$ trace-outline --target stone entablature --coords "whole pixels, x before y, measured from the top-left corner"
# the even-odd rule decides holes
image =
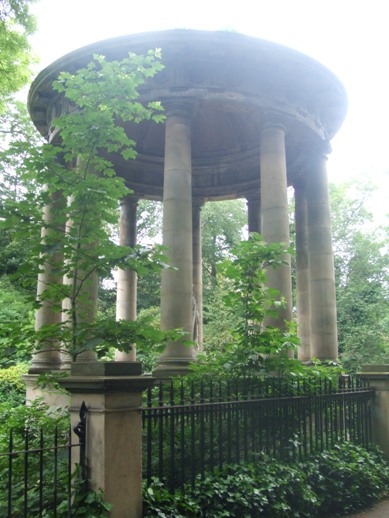
[[[193,188],[196,195],[208,199],[238,198],[242,193],[258,186],[259,141],[258,135],[264,125],[275,118],[285,125],[285,141],[289,185],[293,184],[295,172],[294,165],[307,143],[331,139],[342,123],[346,109],[346,96],[342,85],[330,71],[309,57],[276,44],[231,32],[213,32],[186,30],[174,30],[132,35],[96,43],[73,52],[56,61],[38,76],[31,87],[29,102],[31,117],[39,130],[45,137],[52,132],[52,121],[61,111],[61,98],[51,89],[51,83],[62,69],[71,71],[89,62],[94,53],[104,54],[109,59],[120,59],[130,52],[143,53],[150,49],[161,48],[165,69],[142,86],[140,101],[159,100],[164,104],[172,100],[189,100],[195,105],[191,123],[192,139],[192,164]],[[136,161],[127,162],[117,156],[114,160],[118,173],[126,178],[129,186],[146,197],[162,198],[164,147],[164,127],[148,122],[126,128],[137,143],[138,156]]]

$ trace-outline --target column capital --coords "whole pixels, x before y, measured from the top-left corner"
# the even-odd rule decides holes
[[[262,124],[261,131],[267,130],[272,128],[273,129],[282,129],[285,133],[287,125],[287,121],[285,115],[278,112],[277,110],[265,110],[262,114]]]
[[[203,198],[195,197],[196,198],[192,198],[192,208],[198,208],[201,212],[201,210],[203,207],[205,202]]]
[[[246,197],[247,202],[260,202],[261,198],[261,192],[259,188],[258,190],[252,191],[245,193],[245,199]]]
[[[302,151],[302,152],[308,159],[313,160],[327,160],[329,155],[332,151],[331,143],[327,140],[316,141],[311,143],[307,143]]]
[[[140,197],[132,193],[130,193],[120,199],[120,205],[124,205],[127,204],[131,205],[134,204],[138,204]]]
[[[174,116],[186,118],[191,120],[194,112],[195,107],[195,103],[193,99],[184,98],[180,98],[174,99],[169,98],[162,101],[165,111],[167,117],[171,117]]]
[[[307,180],[306,175],[302,174],[301,170],[299,173],[299,174],[296,175],[293,183],[293,187],[296,191],[297,188],[300,192],[304,192],[306,189],[306,184]]]

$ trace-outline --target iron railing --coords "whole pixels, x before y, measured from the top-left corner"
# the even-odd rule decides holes
[[[164,480],[171,491],[188,483],[194,485],[197,477],[204,478],[207,472],[212,472],[228,464],[256,462],[263,452],[281,459],[300,460],[317,451],[329,448],[339,441],[349,440],[366,447],[371,443],[371,428],[370,403],[373,391],[361,380],[349,378],[340,378],[333,383],[327,380],[314,382],[298,381],[294,383],[278,378],[266,378],[261,380],[232,383],[196,381],[182,381],[161,382],[148,390],[146,400],[142,410],[144,435],[143,446],[144,477],[149,485],[153,477]]]
[[[28,428],[21,431],[11,430],[9,437],[9,446],[8,451],[0,454],[0,516],[11,518],[51,517],[55,518],[72,517],[72,501],[74,476],[72,472],[74,449],[79,449],[80,481],[81,487],[84,482],[86,474],[85,465],[85,444],[87,408],[83,402],[80,412],[80,421],[73,431],[78,437],[78,442],[74,442],[72,438],[72,429],[61,430],[56,427],[53,432]]]

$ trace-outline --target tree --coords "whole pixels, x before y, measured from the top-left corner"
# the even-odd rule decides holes
[[[42,142],[33,126],[24,104],[13,100],[0,115],[0,293],[0,366],[9,366],[21,361],[28,361],[31,355],[31,344],[21,336],[33,329],[33,299],[36,293],[36,286],[31,283],[25,284],[23,275],[17,276],[16,274],[32,255],[40,234],[39,224],[41,217],[36,201],[39,189],[34,179],[25,174],[24,160],[28,159],[30,146],[39,146]]]
[[[119,199],[129,193],[123,179],[116,176],[112,164],[103,156],[107,151],[120,153],[128,160],[136,156],[135,143],[128,138],[120,122],[139,122],[147,118],[157,122],[163,120],[161,104],[155,102],[144,105],[137,101],[139,86],[163,67],[156,51],[143,56],[131,55],[120,61],[107,61],[99,55],[86,67],[73,74],[61,73],[53,87],[68,99],[76,109],[56,119],[55,123],[61,134],[61,144],[47,144],[29,149],[18,171],[26,181],[34,181],[37,186],[33,212],[40,215],[45,207],[55,203],[56,209],[52,211],[50,221],[37,217],[36,225],[45,228],[42,240],[37,243],[28,269],[21,270],[23,275],[35,284],[35,275],[50,266],[59,271],[58,280],[49,282],[38,297],[37,308],[49,300],[57,310],[66,314],[66,323],[43,326],[29,337],[43,348],[49,343],[65,344],[68,351],[74,358],[82,351],[93,349],[102,344],[110,345],[127,350],[140,339],[144,343],[163,338],[162,334],[138,322],[115,322],[110,318],[97,320],[91,316],[90,289],[98,273],[101,277],[109,275],[113,268],[130,268],[141,273],[160,269],[166,261],[158,249],[120,247],[110,237],[109,228],[116,222]],[[18,212],[20,219],[18,229],[32,225],[27,211]],[[68,278],[69,282],[62,284],[62,277]],[[66,309],[62,309],[64,300],[68,300]],[[57,259],[59,255],[63,257],[63,263]]]
[[[207,353],[199,367],[193,366],[194,370],[198,372],[204,371],[222,377],[227,375],[233,378],[256,376],[271,370],[285,371],[295,367],[296,362],[288,358],[287,351],[296,348],[299,342],[292,322],[288,323],[287,331],[263,324],[267,316],[277,316],[278,311],[284,304],[279,300],[279,292],[267,286],[266,270],[279,268],[283,263],[283,257],[291,251],[281,243],[265,243],[259,234],[251,233],[250,239],[240,242],[230,250],[230,257],[219,266],[225,288],[223,298],[226,307],[230,309],[233,317],[230,321],[229,329],[232,340],[216,350],[207,349]]]
[[[204,203],[201,213],[203,283],[203,312],[204,334],[204,345],[207,350],[221,349],[232,340],[231,329],[237,318],[225,304],[223,298],[225,294],[224,285],[224,280],[220,273],[219,266],[229,257],[231,248],[239,243],[243,238],[247,221],[247,208],[243,199]]]
[[[3,0],[0,4],[0,46],[1,50],[0,63],[0,114],[4,112],[6,105],[13,93],[17,91],[26,84],[30,76],[30,72],[29,68],[32,61],[31,51],[28,38],[35,31],[35,20],[29,11],[29,5],[35,0]]]
[[[149,200],[140,200],[138,206],[137,235],[137,239],[139,243],[149,246],[153,243],[160,243],[162,239],[162,220],[163,208],[162,203]],[[160,286],[161,280],[159,272],[150,272],[146,275],[142,276],[138,278],[138,291],[137,295],[138,301],[138,311],[151,309],[152,307],[159,308],[160,304]]]
[[[20,362],[28,362],[31,352],[28,345],[21,341],[17,348],[14,343],[14,338],[20,339],[21,333],[21,329],[26,328],[33,329],[33,322],[34,318],[33,311],[33,304],[21,290],[14,287],[7,276],[0,277],[0,368],[14,365]],[[13,337],[12,332],[17,329],[18,331],[18,336]]]
[[[373,190],[372,185],[353,182],[341,185],[331,185],[330,194],[334,243],[334,250],[337,293],[338,328],[340,357],[345,367],[351,371],[358,370],[363,364],[388,361],[389,356],[389,335],[388,331],[389,315],[389,261],[388,250],[389,242],[387,229],[381,227],[374,222],[371,214],[366,208],[366,203]]]
[[[240,199],[236,200],[229,200],[217,202],[207,202],[202,209],[201,216],[203,272],[204,277],[203,281],[205,288],[210,287],[213,289],[217,284],[217,265],[221,263],[228,255],[230,249],[242,239],[245,225],[247,225],[247,211],[244,200]]]
[[[13,225],[10,221],[15,215],[16,207],[28,190],[15,172],[21,163],[26,149],[25,142],[36,143],[38,139],[24,105],[14,100],[13,95],[26,84],[30,77],[30,66],[33,60],[28,38],[35,30],[35,20],[29,10],[30,5],[35,0],[3,0],[0,4],[0,46],[1,50],[0,63],[0,225],[0,275],[7,273],[13,273],[29,253],[29,238],[33,232],[15,241]],[[8,229],[3,226],[5,216],[8,220]],[[31,188],[30,194],[35,191]]]
[[[31,254],[32,248],[40,233],[39,223],[41,215],[38,206],[38,199],[39,187],[35,179],[27,171],[24,162],[29,159],[31,149],[39,147],[42,143],[42,139],[38,135],[23,103],[17,101],[13,101],[8,104],[4,113],[0,114],[0,276],[6,274],[14,274]],[[24,220],[24,224],[20,225],[21,220]],[[13,284],[17,283],[14,277]],[[19,232],[14,232],[17,227]]]

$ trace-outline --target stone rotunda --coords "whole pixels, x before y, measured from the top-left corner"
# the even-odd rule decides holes
[[[126,133],[137,142],[137,159],[126,161],[118,155],[109,157],[134,194],[121,201],[120,240],[123,245],[135,245],[137,200],[144,198],[163,201],[163,244],[167,247],[169,260],[176,270],[163,272],[161,288],[161,324],[163,329],[182,328],[193,338],[193,306],[197,307],[199,318],[197,340],[201,342],[202,287],[201,232],[201,208],[204,202],[238,198],[247,199],[249,232],[261,232],[265,241],[290,243],[287,186],[293,186],[295,196],[297,308],[299,332],[302,343],[299,354],[301,361],[312,358],[333,359],[337,357],[337,335],[335,289],[326,167],[331,140],[340,127],[345,116],[347,101],[343,86],[331,72],[314,60],[298,52],[273,43],[231,32],[211,32],[191,30],[171,30],[132,35],[99,42],[75,51],[58,60],[41,72],[32,85],[29,97],[29,109],[33,122],[42,135],[50,141],[55,135],[54,119],[67,109],[62,97],[52,89],[52,83],[61,71],[73,72],[87,64],[96,53],[115,60],[126,57],[129,51],[141,54],[160,47],[165,68],[140,89],[140,101],[160,100],[164,106],[166,118],[165,125],[148,122],[126,126]],[[136,275],[130,271],[119,271],[117,288],[117,319],[136,319]],[[184,373],[195,352],[178,341],[169,344],[159,360],[156,375]],[[268,275],[270,286],[279,290],[286,300],[286,306],[279,318],[279,325],[292,318],[291,265],[288,259],[286,265]],[[61,359],[57,351],[36,351],[30,373],[60,367]],[[37,312],[37,327],[56,321],[49,306],[45,305]],[[116,361],[134,360],[134,351],[127,356],[117,351]],[[40,273],[37,285],[44,284],[51,272]]]

